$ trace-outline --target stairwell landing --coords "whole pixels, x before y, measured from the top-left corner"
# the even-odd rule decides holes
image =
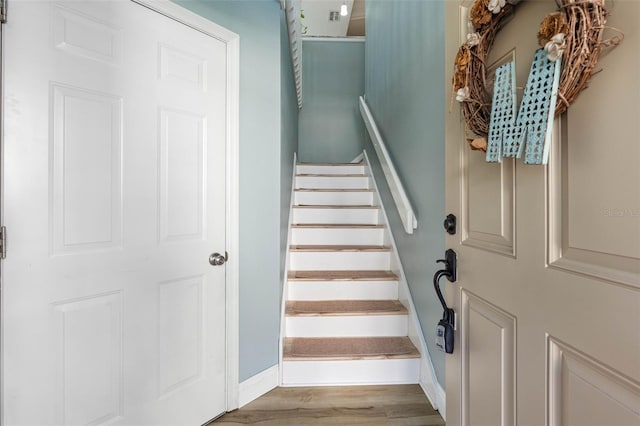
[[[327,164],[297,163],[295,174],[291,222],[283,339],[282,386],[416,383],[420,381],[421,355],[418,342],[410,337],[409,303],[400,301],[400,278],[393,268],[397,258],[373,182],[364,163]]]

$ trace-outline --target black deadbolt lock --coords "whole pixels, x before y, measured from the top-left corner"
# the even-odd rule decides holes
[[[452,214],[448,214],[445,219],[444,224],[443,223],[445,231],[451,235],[455,235],[456,233],[456,216]]]

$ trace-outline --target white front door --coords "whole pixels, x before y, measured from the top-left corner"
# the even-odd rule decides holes
[[[214,252],[225,253],[225,166],[227,81],[226,44],[131,1],[14,1],[4,32],[4,223],[8,229],[10,249],[2,267],[3,425],[78,425],[117,424],[140,425],[200,425],[225,411],[225,266],[210,266],[209,255]]]
[[[458,216],[458,234],[447,238],[447,246],[458,252],[458,283],[448,286],[448,298],[458,315],[454,355],[447,355],[447,425],[508,426],[515,425],[640,426],[640,146],[638,139],[640,116],[640,85],[637,71],[640,66],[640,5],[638,1],[606,1],[611,10],[609,25],[625,30],[625,41],[601,60],[597,68],[603,68],[570,109],[558,120],[548,167],[527,165],[520,160],[504,159],[501,165],[485,163],[484,153],[468,149],[457,104],[447,118],[447,212]],[[498,35],[488,64],[511,57],[516,60],[517,86],[524,87],[537,43],[537,31],[544,16],[557,7],[555,1],[525,1],[520,2],[513,18]],[[453,0],[447,3],[447,62],[451,70],[472,1]]]

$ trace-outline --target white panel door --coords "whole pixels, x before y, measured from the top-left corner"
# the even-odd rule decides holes
[[[225,266],[210,266],[208,259],[211,252],[225,252],[226,44],[131,1],[12,1],[10,19],[4,28],[4,213],[12,247],[3,265],[3,397],[2,424],[7,425],[200,425],[225,411]]]
[[[485,163],[484,153],[470,150],[464,137],[464,128],[456,105],[447,118],[447,211],[458,216],[458,234],[447,237],[447,247],[458,251],[458,283],[448,286],[448,298],[458,315],[454,355],[447,355],[447,425],[508,426],[517,425],[640,426],[640,167],[640,146],[638,139],[640,116],[640,84],[636,75],[640,62],[640,3],[635,0],[606,1],[612,12],[608,23],[625,31],[625,41],[601,60],[598,68],[603,68],[566,114],[557,120],[549,166],[527,166],[520,160],[504,159],[501,165]],[[518,87],[524,87],[537,43],[536,33],[544,16],[557,7],[553,0],[521,1],[511,19],[497,37],[488,63],[493,66],[515,58]],[[469,0],[447,1],[447,69],[451,69],[459,45],[465,40],[467,12],[473,3]]]

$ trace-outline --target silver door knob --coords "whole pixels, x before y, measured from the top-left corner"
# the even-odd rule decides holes
[[[228,254],[226,251],[224,256],[217,252],[212,254],[209,257],[209,263],[214,266],[219,266],[225,264],[228,260]]]

